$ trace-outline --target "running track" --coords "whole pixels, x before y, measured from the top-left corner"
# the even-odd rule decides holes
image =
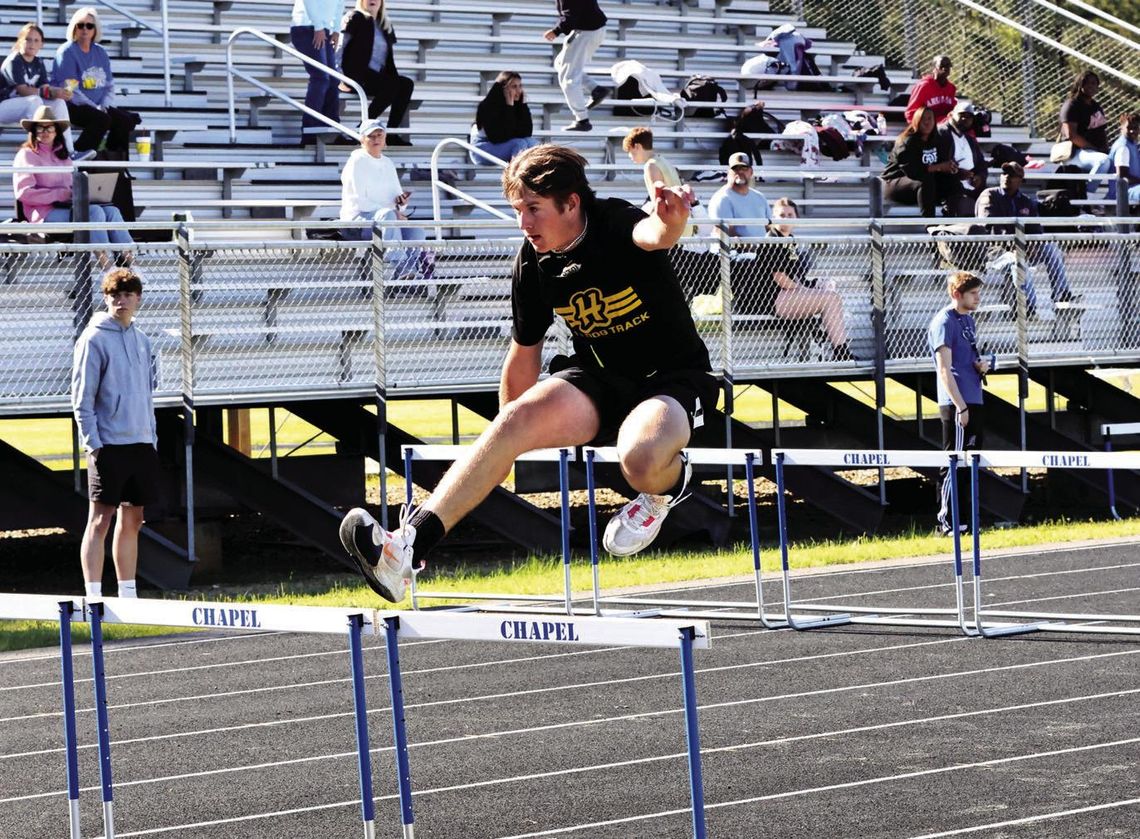
[[[965,639],[948,630],[852,626],[798,633],[725,622],[714,624],[713,648],[696,654],[708,830],[711,837],[977,837],[1023,839],[1140,836],[1140,638],[1041,633],[997,640]],[[432,641],[400,644],[418,838],[559,836],[623,839],[691,835],[678,653],[668,650],[599,649]],[[330,636],[210,634],[112,645],[106,654],[118,836],[173,837],[349,837],[361,835],[346,642]],[[0,834],[11,839],[67,836],[57,655],[47,650],[0,656]],[[1134,545],[1103,545],[987,559],[987,606],[1055,611],[1140,612],[1140,557]],[[801,576],[796,597],[850,604],[953,605],[949,563],[940,561]],[[379,836],[400,836],[383,639],[364,639]],[[81,797],[84,837],[102,833],[89,656],[77,647]],[[749,584],[705,585],[688,596],[701,599],[748,598]],[[769,610],[779,610],[778,585],[766,590]]]

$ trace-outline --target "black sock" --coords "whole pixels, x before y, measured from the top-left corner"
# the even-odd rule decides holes
[[[408,523],[417,529],[414,545],[414,557],[417,562],[423,562],[430,551],[441,541],[445,534],[443,523],[433,511],[420,507],[414,511]]]

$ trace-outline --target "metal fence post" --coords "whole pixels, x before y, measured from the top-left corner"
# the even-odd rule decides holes
[[[73,270],[73,283],[71,292],[73,315],[73,338],[78,339],[93,314],[93,286],[90,275],[91,255],[90,251],[83,249],[76,253]],[[75,169],[72,178],[72,223],[82,224],[89,222],[89,194],[87,173],[80,169]],[[90,244],[90,230],[78,229],[73,232],[76,244],[85,245]]]
[[[1028,397],[1028,303],[1026,289],[1029,277],[1028,246],[1023,218],[1018,218],[1015,227],[1015,244],[1016,262],[1014,268],[1014,277],[1016,300],[1018,376],[1019,444],[1022,451],[1027,450],[1027,422],[1026,401]],[[1022,493],[1028,493],[1028,478],[1026,468],[1020,469]]]
[[[189,229],[185,223],[180,223],[175,234],[178,247],[179,303],[181,375],[181,387],[183,418],[185,471],[185,492],[187,535],[187,555],[190,562],[196,561],[193,451],[195,434],[193,392],[194,386],[194,354],[192,320],[192,283],[193,271]]]
[[[377,417],[376,429],[378,446],[378,463],[381,525],[388,530],[386,445],[387,427],[386,404],[387,395],[386,384],[386,364],[384,322],[384,293],[385,275],[384,246],[381,227],[375,222],[371,229],[371,242],[366,260],[370,270],[373,325],[373,355]]]
[[[875,404],[877,428],[877,442],[880,450],[885,448],[884,414],[886,394],[885,369],[886,352],[885,333],[885,260],[882,223],[879,219],[873,219],[869,226],[871,246],[871,311],[874,347],[874,364]],[[885,471],[881,466],[878,471],[880,504],[887,504],[886,494]]]
[[[873,175],[868,178],[869,204],[871,218],[876,219],[882,218],[885,215],[882,190],[882,180],[877,176]]]

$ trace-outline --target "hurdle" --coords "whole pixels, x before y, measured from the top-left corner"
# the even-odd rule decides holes
[[[1106,453],[1112,453],[1112,435],[1131,435],[1140,434],[1140,423],[1107,423],[1101,425],[1100,429],[1104,439],[1104,449]],[[1115,482],[1112,468],[1108,468],[1106,473],[1110,507],[1110,512],[1114,519],[1118,520],[1122,519],[1116,508]]]
[[[364,839],[376,839],[375,815],[362,657],[362,635],[383,635],[386,649],[402,832],[404,839],[414,839],[413,791],[405,722],[405,708],[398,648],[402,639],[440,639],[613,647],[678,648],[680,652],[693,839],[706,839],[697,702],[693,649],[708,649],[712,637],[706,622],[587,616],[545,617],[515,613],[399,612],[357,608],[317,607],[202,601],[150,600],[110,598],[82,602],[44,595],[0,595],[0,619],[60,620],[64,690],[63,694],[71,838],[80,839],[73,680],[71,668],[70,622],[85,620],[90,622],[99,736],[100,775],[104,802],[104,839],[114,839],[113,792],[102,627],[106,623],[262,632],[273,631],[348,635]]]
[[[585,447],[580,450],[566,447],[535,450],[521,455],[516,461],[558,462],[561,500],[561,543],[564,583],[562,595],[525,595],[505,593],[431,592],[419,589],[414,574],[411,589],[413,609],[420,609],[419,599],[447,599],[477,601],[471,605],[449,607],[454,609],[477,610],[482,608],[548,611],[558,602],[567,614],[613,615],[631,617],[667,617],[760,621],[771,629],[782,625],[782,618],[765,612],[761,582],[760,554],[754,482],[755,467],[763,464],[763,453],[757,449],[685,448],[691,464],[744,467],[748,489],[751,543],[757,601],[691,601],[660,599],[642,596],[601,597],[595,475],[595,463],[619,463],[617,450],[613,447]],[[569,485],[568,469],[571,462],[584,462],[587,484],[590,557],[592,578],[590,607],[575,607],[574,603],[585,598],[573,596],[571,580]],[[411,505],[413,488],[413,465],[416,460],[455,460],[470,450],[470,446],[422,444],[401,447],[405,470],[406,503]],[[476,605],[478,601],[493,601],[491,606]],[[605,606],[623,607],[609,610]]]
[[[59,627],[62,697],[65,750],[65,768],[68,798],[69,839],[81,839],[79,815],[79,790],[73,660],[71,623],[83,621],[83,601],[62,596],[40,595],[0,594],[0,617],[17,620],[58,621]]]

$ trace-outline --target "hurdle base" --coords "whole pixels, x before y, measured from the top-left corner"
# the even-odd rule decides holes
[[[806,630],[825,627],[838,626],[852,623],[852,614],[842,613],[821,617],[814,615],[805,618],[804,616],[797,617],[789,613],[785,617],[787,625],[796,630]]]

